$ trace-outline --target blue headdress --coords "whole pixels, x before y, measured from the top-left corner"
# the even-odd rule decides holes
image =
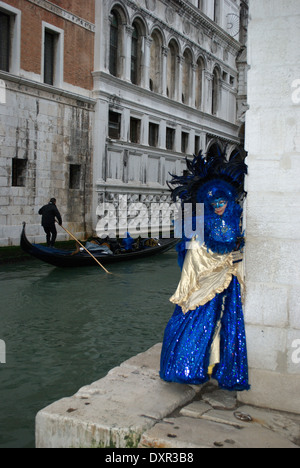
[[[220,153],[205,157],[201,152],[191,161],[186,158],[187,169],[182,176],[172,175],[173,179],[168,184],[172,192],[173,200],[181,199],[183,205],[188,202],[194,206],[198,203],[203,203],[205,208],[204,230],[205,242],[208,248],[215,252],[222,253],[226,253],[235,250],[238,244],[243,245],[243,236],[240,231],[240,219],[242,212],[241,204],[246,196],[244,188],[244,180],[247,173],[247,166],[238,153],[232,157],[229,161],[226,160],[225,153]],[[222,218],[215,213],[215,209],[212,205],[213,202],[220,199],[227,202],[227,207],[225,213]]]
[[[244,188],[244,179],[247,172],[247,166],[237,152],[229,161],[226,160],[225,153],[219,153],[205,158],[201,150],[199,155],[194,157],[192,161],[186,159],[187,169],[182,176],[172,175],[173,179],[168,184],[172,192],[172,197],[175,202],[179,196],[183,203],[200,203],[209,204],[214,200],[220,198],[224,198],[229,201],[242,202],[246,195]]]

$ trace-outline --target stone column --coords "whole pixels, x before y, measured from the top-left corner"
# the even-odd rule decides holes
[[[163,96],[167,96],[167,68],[168,50],[170,50],[166,47],[162,47],[162,94]]]
[[[132,40],[132,36],[134,28],[130,26],[126,25],[124,27],[124,77],[125,81],[130,82],[131,82],[131,56]]]
[[[204,77],[205,81],[204,84],[203,105],[203,112],[205,112],[211,114],[212,112],[212,86],[213,76],[210,72],[206,71],[205,70]]]
[[[295,94],[299,75],[300,50],[299,45],[300,36],[299,31],[300,15],[299,0],[284,2],[273,0],[250,0],[250,13],[248,62],[250,66],[248,81],[248,101],[250,108],[246,117],[246,147],[248,154],[249,175],[247,182],[248,195],[246,209],[246,284],[247,290],[245,312],[249,359],[251,391],[240,394],[240,400],[247,403],[300,414],[299,398],[300,382],[300,212],[300,103]]]
[[[193,63],[192,66],[192,70],[191,85],[190,100],[189,105],[194,108],[195,108],[196,104],[196,78],[197,64]]]
[[[184,58],[183,56],[179,56],[177,57],[178,63],[178,74],[177,93],[177,101],[182,102],[182,98],[183,82],[183,70]]]
[[[150,88],[149,83],[150,85],[150,53],[151,45],[153,40],[150,36],[146,37],[145,35],[144,40],[144,61],[143,66],[142,81],[142,85],[145,89],[149,90]]]

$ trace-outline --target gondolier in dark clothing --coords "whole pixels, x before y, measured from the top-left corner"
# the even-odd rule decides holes
[[[42,207],[39,211],[39,213],[42,217],[42,225],[44,229],[46,234],[47,244],[48,247],[54,247],[57,235],[57,231],[56,229],[55,222],[56,218],[60,226],[62,223],[62,218],[56,206],[56,199],[52,198],[48,204]]]

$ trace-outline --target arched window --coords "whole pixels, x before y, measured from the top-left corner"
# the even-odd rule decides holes
[[[110,37],[110,50],[109,65],[109,69],[110,73],[114,76],[118,76],[118,67],[119,45],[119,22],[117,14],[118,13],[112,12],[111,16]]]
[[[215,68],[213,73],[212,88],[212,113],[213,115],[217,115],[219,109],[220,93],[220,74],[217,68]]]
[[[244,161],[246,154],[243,148],[234,148],[231,152],[229,158],[229,160],[233,160],[234,159],[238,161]]]
[[[136,25],[134,25],[133,28],[132,38],[131,59],[131,82],[136,85],[139,84],[139,56],[138,51],[139,37],[138,30]]]
[[[188,105],[190,104],[190,101],[192,82],[191,83],[192,77],[192,62],[193,64],[192,56],[191,52],[187,49],[184,53],[183,58],[184,56],[183,73],[182,95],[182,102]]]
[[[168,55],[167,70],[167,96],[171,99],[176,99],[177,96],[176,93],[178,82],[178,55],[179,53],[178,46],[174,40],[172,40],[169,45]]]
[[[203,100],[203,89],[204,77],[205,65],[203,59],[200,57],[197,62],[196,75],[196,100],[195,105],[197,109],[201,109],[202,108]]]
[[[152,41],[150,52],[151,56],[150,63],[150,90],[157,93],[161,93],[162,87],[162,82],[161,84],[162,76],[162,39],[160,34],[158,31],[154,31],[151,37]]]
[[[217,156],[222,154],[223,150],[221,144],[214,142],[210,147],[207,152],[207,158],[209,159],[211,157]]]

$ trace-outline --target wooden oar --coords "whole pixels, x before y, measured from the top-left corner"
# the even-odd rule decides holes
[[[64,226],[60,225],[69,236],[71,237],[85,250],[94,260],[106,273],[111,275],[112,273],[109,272],[92,254],[71,232],[67,229]]]

